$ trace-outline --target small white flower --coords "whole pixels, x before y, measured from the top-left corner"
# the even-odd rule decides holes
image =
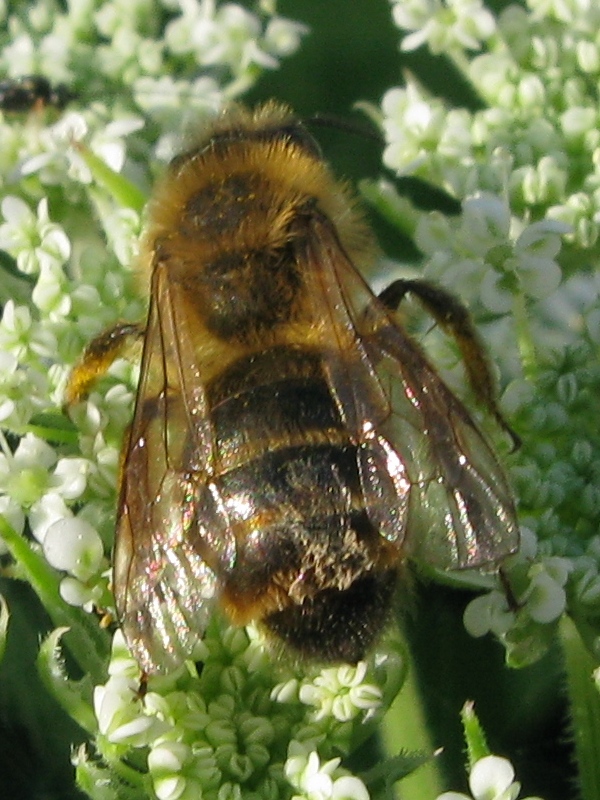
[[[284,767],[284,774],[295,790],[292,800],[368,800],[369,796],[367,789],[360,779],[349,775],[339,767],[340,762],[339,758],[332,759],[322,764],[316,751],[308,749],[298,742],[291,741],[288,751],[288,758]]]
[[[93,700],[94,708],[100,732],[112,743],[138,747],[151,743],[155,738],[168,730],[170,726],[154,717],[145,714],[142,703],[137,697],[139,682],[120,676],[112,676],[105,685],[94,687]]]
[[[505,595],[500,590],[493,590],[488,593],[474,598],[465,609],[463,617],[464,626],[471,636],[477,638],[485,635],[489,632],[493,632],[497,637],[506,633],[514,623],[515,613],[509,609]]]
[[[162,161],[168,161],[181,151],[181,138],[177,131],[197,124],[199,128],[217,114],[224,104],[223,91],[215,79],[209,76],[202,76],[193,81],[175,80],[169,76],[162,75],[157,78],[146,76],[140,78],[132,84],[136,103],[146,116],[157,122],[164,132],[154,146],[157,157]]]
[[[68,604],[76,607],[80,607],[89,612],[91,612],[100,600],[106,587],[98,582],[91,585],[82,582],[75,577],[67,576],[60,581],[59,591],[61,598]]]
[[[42,439],[29,433],[22,437],[15,451],[12,455],[6,445],[0,456],[0,496],[5,495],[27,512],[30,525],[35,537],[42,543],[50,525],[59,520],[72,517],[65,501],[72,501],[79,498],[87,483],[88,463],[85,459],[70,457],[58,460],[56,451]]]
[[[49,527],[55,522],[71,516],[71,512],[64,500],[57,492],[46,492],[40,499],[33,504],[29,510],[28,519],[33,534],[39,543],[43,543],[44,538]]]
[[[132,657],[126,642],[122,629],[118,628],[114,633],[111,648],[111,655],[108,670],[110,676],[119,676],[138,681],[140,680],[140,669],[134,658]]]
[[[30,34],[23,32],[21,28],[2,48],[3,61],[11,67],[11,75],[27,75],[35,73],[37,65],[35,54],[36,55],[37,46]]]
[[[575,49],[578,66],[583,72],[594,75],[600,72],[600,52],[596,43],[585,40],[576,41]]]
[[[25,364],[31,359],[37,361],[36,356],[48,359],[55,357],[57,350],[57,343],[53,332],[41,323],[33,320],[30,309],[26,306],[17,306],[13,300],[8,300],[3,310],[0,325],[0,348],[2,352],[11,354],[17,358],[21,364]],[[38,363],[37,369],[39,374],[27,376],[31,381],[31,388],[33,388],[35,378],[46,378],[39,371],[40,367]]]
[[[309,683],[305,683],[300,687],[299,698],[301,702],[317,708],[316,719],[321,719],[330,715],[339,721],[347,721],[354,718],[364,711],[374,712],[381,704],[382,693],[375,685],[364,682],[367,671],[367,662],[361,661],[355,666],[344,665],[337,667],[324,669]]]
[[[388,91],[382,100],[383,128],[386,140],[386,148],[383,155],[383,161],[386,166],[402,174],[408,174],[417,170],[419,166],[435,152],[444,127],[445,112],[440,102],[427,99],[414,82],[409,81],[405,89],[395,88]]]
[[[258,17],[237,4],[229,3],[215,7],[213,3],[205,3],[190,5],[186,8],[182,16],[173,20],[166,28],[166,41],[172,52],[181,54],[193,52],[198,62],[207,65],[224,65],[229,67],[234,74],[243,72],[253,63],[260,63],[268,68],[277,65],[277,61],[266,53],[262,53],[257,43],[261,33],[261,25]]]
[[[13,455],[5,447],[4,452],[0,454],[0,488],[16,500],[26,506],[37,500],[50,484],[48,470],[57,462],[56,451],[44,440],[31,434],[26,434],[20,441]]]
[[[28,205],[19,197],[8,195],[2,201],[0,208],[5,222],[0,227],[0,247],[10,252],[19,251],[30,239],[30,235],[25,234],[35,229],[35,218]]]
[[[191,758],[192,754],[190,747],[184,743],[167,741],[154,746],[151,750],[148,757],[148,766],[153,782],[154,791],[160,800],[178,800],[182,795],[186,787],[186,778],[181,774],[184,767]]]
[[[264,35],[264,43],[266,50],[276,56],[289,56],[296,52],[299,48],[302,36],[308,33],[309,29],[306,25],[281,17],[276,16],[270,19],[267,25]]]
[[[563,236],[570,230],[569,226],[555,220],[544,219],[525,227],[517,218],[512,216],[509,204],[498,196],[488,193],[480,193],[464,200],[462,213],[458,220],[449,220],[433,213],[430,219],[423,218],[417,227],[416,240],[430,257],[424,271],[434,278],[454,287],[467,298],[478,290],[478,300],[488,309],[497,314],[505,314],[513,308],[515,295],[520,294],[540,300],[556,291],[563,279],[558,260]]]
[[[0,514],[11,527],[18,533],[22,533],[25,523],[25,516],[20,506],[9,497],[5,495],[0,495]],[[7,551],[6,545],[0,536],[0,555],[4,555]]]
[[[8,196],[2,201],[1,208],[5,223],[0,226],[0,246],[15,256],[18,268],[26,274],[37,274],[43,265],[62,265],[70,255],[70,241],[60,226],[50,222],[48,214],[48,200],[44,197],[39,203],[35,215],[24,201],[14,196]]]
[[[403,39],[402,49],[406,51],[414,50],[426,42],[433,53],[450,52],[457,49],[478,50],[482,42],[488,39],[495,31],[495,19],[479,0],[447,0],[443,3],[438,0],[395,0],[393,11],[394,21],[399,28],[414,31]]]
[[[511,763],[506,759],[493,755],[489,755],[478,760],[473,766],[469,778],[469,787],[472,793],[473,800],[516,800],[520,791],[520,782],[514,782],[515,773]],[[445,792],[438,796],[437,800],[472,800],[466,794],[455,792]],[[530,797],[524,800],[541,800],[538,798]]]
[[[561,237],[570,231],[569,226],[554,220],[546,219],[528,226],[517,239],[514,246],[514,259],[508,262],[518,276],[521,285],[526,295],[539,299],[547,297],[555,291],[560,284],[562,275],[560,267],[556,259],[561,248]]]
[[[296,702],[299,698],[299,692],[300,684],[298,678],[293,678],[276,685],[271,692],[270,696],[273,701],[283,703],[289,703]]]
[[[542,156],[534,165],[525,165],[514,170],[509,180],[510,192],[517,197],[521,196],[528,205],[555,203],[565,196],[568,178],[568,172],[560,162],[560,158],[554,155]],[[567,231],[571,229],[569,225]]]
[[[499,197],[490,193],[483,192],[464,200],[459,234],[461,243],[471,255],[487,253],[494,246],[504,244],[509,236],[511,221],[510,209],[507,203]]]
[[[64,114],[59,121],[57,121],[51,130],[53,138],[57,147],[64,147],[83,140],[89,134],[89,126],[84,116],[77,112],[71,111]]]
[[[74,577],[83,582],[97,574],[103,564],[104,552],[102,541],[94,528],[85,520],[74,517],[59,520],[51,525],[46,532],[43,543],[44,554],[49,563],[57,569],[68,572]]]
[[[22,430],[24,425],[29,421],[35,407],[39,402],[39,396],[44,396],[46,383],[44,377],[30,370],[23,369],[19,364],[19,360],[13,351],[9,353],[8,349],[0,352],[0,423],[8,429],[17,430]],[[3,327],[0,321],[0,348],[9,337],[5,337]],[[17,352],[21,349],[17,347]],[[40,380],[36,380],[39,376]]]
[[[58,264],[45,262],[40,265],[40,271],[37,282],[32,293],[32,301],[43,314],[53,320],[58,320],[65,317],[71,310],[71,299],[66,292],[66,282],[64,272]]]
[[[369,794],[365,785],[359,778],[351,775],[339,777],[334,781],[332,789],[332,796],[333,800],[369,800]]]
[[[178,742],[166,742],[153,748],[148,759],[148,764],[150,771],[154,773],[167,771],[172,772],[180,772],[185,762],[190,758],[191,752],[189,747],[182,743]]]
[[[528,590],[518,598],[519,603],[525,603],[527,612],[534,621],[543,624],[547,624],[559,618],[566,608],[566,592],[564,587],[574,564],[568,559],[556,557],[543,558],[540,563],[532,565],[528,575],[531,581]]]
[[[99,157],[115,172],[121,172],[125,159],[126,148],[124,139],[132,133],[144,127],[144,120],[140,117],[130,117],[128,118],[121,118],[110,123],[92,135],[89,142],[90,150]]]
[[[512,574],[517,575],[521,588],[515,598],[516,606],[514,610],[510,609],[504,588],[500,585],[487,594],[479,596],[470,602],[465,610],[463,618],[465,627],[472,636],[479,637],[491,631],[500,638],[508,632],[516,620],[524,618],[540,624],[550,624],[557,620],[566,608],[567,597],[565,588],[569,577],[574,568],[573,560],[555,556],[544,557],[538,553],[538,544],[535,535],[527,528],[521,528],[521,543],[519,551],[506,560],[503,567],[510,583]],[[522,585],[524,579],[529,580],[523,589]]]
[[[80,497],[86,487],[88,474],[90,469],[90,464],[85,458],[71,457],[67,457],[59,459],[53,472],[51,484],[54,490],[58,492],[65,500],[74,500]]]
[[[101,213],[102,221],[110,248],[122,266],[129,270],[138,253],[139,238],[141,223],[140,216],[132,209],[124,208],[116,209],[110,208],[107,213]],[[123,292],[114,287],[114,296],[117,297]]]

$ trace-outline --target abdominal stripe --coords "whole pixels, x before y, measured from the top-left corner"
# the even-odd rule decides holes
[[[209,391],[209,399],[212,403],[211,418],[216,441],[216,484],[229,515],[231,524],[245,535],[266,525],[275,535],[294,527],[296,537],[343,537],[345,529],[368,527],[363,506],[357,464],[357,444],[351,441],[322,372],[318,356],[289,348],[280,348],[249,360],[246,371],[235,365]],[[241,378],[242,388],[232,378],[233,374]]]

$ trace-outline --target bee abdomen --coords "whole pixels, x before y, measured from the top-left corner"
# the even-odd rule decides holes
[[[391,603],[396,587],[398,575],[397,569],[391,568],[385,570],[368,572],[358,577],[346,590],[327,589],[301,604],[289,604],[281,610],[270,613],[264,619],[264,627],[303,657],[328,662],[342,662],[355,663],[363,658],[381,632],[388,620]]]
[[[309,544],[314,548],[321,539],[331,551],[342,548],[341,540],[348,530],[366,537],[370,530],[363,505],[357,455],[358,445],[350,439],[323,375],[318,353],[281,346],[240,361],[227,369],[208,389],[217,453],[215,475],[221,497],[240,549],[247,538],[276,541],[290,535],[298,540],[294,546],[299,551]]]
[[[357,446],[350,444],[310,444],[282,448],[262,453],[247,463],[222,475],[215,482],[236,542],[236,563],[220,577],[224,586],[230,613],[236,619],[254,618],[292,606],[302,606],[306,610],[316,602],[319,609],[323,592],[349,592],[354,599],[358,590],[353,586],[378,568],[389,566],[379,533],[369,518],[364,505],[357,465]]]
[[[277,347],[255,356],[243,359],[230,366],[209,388],[209,399],[216,442],[216,473],[226,473],[260,458],[261,454],[296,446],[337,444],[344,446],[349,440],[337,407],[322,373],[321,362],[317,354],[291,347]]]
[[[327,660],[357,660],[369,640],[363,609],[384,608],[395,583],[394,555],[382,543],[382,538],[366,511],[359,471],[359,444],[353,441],[344,425],[322,370],[322,361],[317,353],[283,346],[239,362],[228,368],[210,387],[209,398],[217,448],[216,488],[236,544],[236,560],[219,576],[224,587],[224,603],[231,617],[238,622],[261,617],[267,627],[306,655],[323,651],[322,637],[327,629],[333,636],[331,609],[339,606],[346,622],[337,629],[353,632],[333,639]]]

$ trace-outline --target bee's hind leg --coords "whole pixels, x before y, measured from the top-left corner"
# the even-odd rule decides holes
[[[460,351],[469,383],[476,397],[490,412],[504,431],[511,437],[514,450],[520,446],[520,439],[506,421],[498,405],[496,383],[489,358],[469,312],[462,302],[452,294],[437,285],[421,279],[399,279],[394,281],[378,295],[378,299],[388,311],[395,312],[404,298],[409,293],[415,296],[426,310],[446,332],[454,338]]]

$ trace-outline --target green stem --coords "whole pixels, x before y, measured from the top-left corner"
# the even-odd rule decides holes
[[[420,214],[409,199],[400,196],[394,185],[389,181],[382,179],[375,181],[366,179],[360,182],[360,194],[385,219],[395,228],[412,240],[414,236]]]
[[[597,800],[600,796],[600,694],[594,683],[592,673],[598,665],[585,647],[573,622],[565,616],[560,625],[560,638],[564,655],[567,681],[567,689],[570,707],[571,726],[579,777],[579,791],[581,800]]]
[[[439,743],[433,742],[426,720],[426,711],[423,705],[421,694],[415,680],[415,666],[411,659],[408,670],[408,675],[401,690],[392,706],[385,717],[383,725],[383,739],[387,753],[395,754],[400,750],[419,751],[426,753],[433,753]],[[401,800],[420,800],[437,797],[444,789],[443,778],[438,759],[432,758],[401,781]],[[406,658],[410,658],[408,648],[405,648]]]
[[[531,378],[535,376],[537,369],[537,362],[535,346],[527,316],[526,301],[523,293],[519,291],[514,295],[513,310],[517,335],[517,340],[524,372],[527,377]]]
[[[476,87],[472,83],[469,77],[470,61],[465,55],[464,51],[454,50],[450,53],[445,54],[465,79],[473,86],[474,90],[477,91]]]
[[[104,736],[98,735],[95,742],[98,751],[102,758],[118,777],[131,787],[142,789],[148,778],[147,772],[142,772],[137,768],[126,763],[122,756],[122,748],[117,747],[109,742]]]
[[[29,424],[24,427],[24,431],[44,439],[50,442],[71,445],[77,445],[78,439],[78,435],[76,431],[72,430],[62,429],[33,424]]]
[[[110,167],[88,147],[80,142],[76,142],[75,147],[90,170],[96,182],[108,192],[121,207],[130,208],[140,214],[147,201],[146,195],[142,192],[130,181]]]

